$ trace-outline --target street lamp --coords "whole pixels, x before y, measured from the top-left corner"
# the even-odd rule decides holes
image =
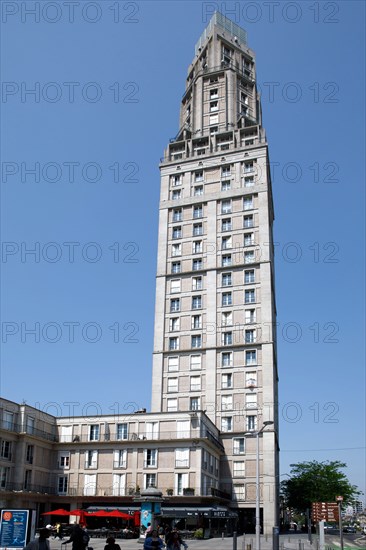
[[[264,421],[262,428],[253,434],[256,438],[256,509],[255,520],[256,550],[260,550],[260,532],[261,528],[260,523],[260,477],[259,448],[259,437],[266,427],[275,423],[272,421]]]

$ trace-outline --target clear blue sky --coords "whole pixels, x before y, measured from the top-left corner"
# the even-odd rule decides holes
[[[2,351],[1,394],[12,401],[26,401],[54,414],[92,414],[133,411],[136,406],[149,408],[152,358],[159,185],[159,160],[169,139],[177,133],[180,98],[184,91],[187,68],[194,56],[194,47],[214,6],[247,30],[249,43],[256,53],[264,122],[269,142],[275,205],[276,275],[279,341],[281,473],[286,474],[294,461],[337,459],[347,462],[349,479],[365,492],[364,241],[364,40],[365,4],[361,2],[126,2],[2,2],[2,242]],[[26,171],[36,166],[36,175]],[[36,335],[26,331],[36,327]]]

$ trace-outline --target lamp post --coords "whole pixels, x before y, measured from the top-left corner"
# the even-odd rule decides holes
[[[260,435],[268,425],[274,424],[274,421],[264,421],[262,428],[255,433],[256,441],[256,507],[255,520],[256,550],[260,550],[260,532],[261,528],[260,521],[260,473],[259,450],[259,437]]]

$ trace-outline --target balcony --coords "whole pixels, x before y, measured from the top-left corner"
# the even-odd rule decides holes
[[[92,463],[86,462],[84,464],[84,468],[90,470],[96,470],[98,467],[96,463]]]
[[[183,431],[177,432],[177,430],[165,431],[160,430],[159,432],[154,433],[150,431],[141,430],[140,432],[132,432],[126,435],[126,437],[122,439],[116,432],[111,432],[109,436],[109,441],[112,442],[118,441],[121,445],[125,442],[127,444],[132,441],[157,441],[169,441],[177,439],[202,438],[207,439],[214,443],[218,448],[223,449],[222,445],[218,438],[206,428],[203,424],[200,428],[196,429],[192,428]],[[98,441],[90,441],[88,434],[82,434],[84,435],[71,436],[67,439],[63,438],[63,443],[69,444],[78,443],[93,443],[98,444]],[[99,443],[104,441],[102,433]]]
[[[12,461],[12,452],[5,452],[0,456],[0,460],[3,461],[10,461],[8,462]]]
[[[16,424],[13,422],[3,420],[3,421],[0,422],[0,428],[8,431],[12,431],[18,433],[20,432],[20,425]]]
[[[181,460],[175,460],[175,468],[189,468],[189,459],[183,459]]]
[[[191,158],[200,157],[214,153],[222,153],[233,150],[239,146],[233,141],[214,143],[213,138],[220,132],[225,132],[227,129],[226,125],[220,124],[216,126],[221,126],[220,130],[214,134],[211,132],[210,128],[205,128],[200,132],[203,137],[208,135],[211,139],[211,143],[204,147],[198,148],[194,148],[191,150],[175,152],[168,151],[160,160],[161,163],[170,162],[174,162]],[[238,127],[243,129],[246,128],[250,128],[258,125],[258,121],[253,116],[246,114],[240,114],[238,118]],[[249,137],[245,137],[240,140],[240,147],[251,147],[266,143],[265,138],[257,137],[253,138]]]
[[[74,484],[70,485],[64,490],[59,490],[54,487],[35,485],[29,485],[26,490],[22,484],[9,482],[5,482],[0,488],[0,494],[5,491],[19,493],[33,493],[47,495],[77,497],[114,497],[118,496],[123,497],[130,498],[136,494],[136,488],[135,484],[124,487],[119,485],[93,485],[89,487],[85,487],[81,483],[80,485]],[[189,487],[181,488],[173,494],[187,497],[212,496],[228,500],[232,498],[229,492],[229,483],[227,487],[222,487],[219,489],[211,486],[201,487],[200,491],[197,487]],[[168,494],[171,490],[169,485],[165,487],[160,487],[163,492]],[[188,468],[190,464],[183,466],[176,465],[176,468]]]
[[[227,500],[231,500],[231,493],[225,491],[212,487],[210,488],[211,492],[211,496],[212,496],[225,499]]]
[[[11,431],[20,434],[26,434],[53,442],[59,441],[57,435],[34,428],[30,426],[24,426],[24,425],[6,421],[2,421],[0,424],[0,428],[4,430]]]
[[[18,493],[31,493],[46,494],[53,495],[57,494],[57,493],[54,487],[39,485],[29,484],[25,488],[24,483],[4,482],[0,487],[0,491],[10,491]]]
[[[143,466],[145,468],[149,468],[147,469],[153,468],[157,468],[157,463],[156,461],[146,460],[145,459]]]

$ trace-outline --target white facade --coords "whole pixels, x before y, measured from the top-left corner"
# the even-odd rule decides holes
[[[255,438],[250,436],[261,429],[264,421],[273,421],[273,426],[261,435],[261,481],[264,522],[268,529],[277,523],[277,485],[278,475],[277,366],[276,349],[273,240],[272,229],[274,217],[267,143],[261,121],[260,99],[256,87],[256,70],[254,53],[246,46],[244,31],[219,14],[215,14],[196,47],[196,56],[188,71],[185,93],[181,104],[180,129],[175,139],[168,144],[161,167],[161,184],[156,296],[152,407],[153,412],[203,409],[220,431],[225,450],[220,479],[220,489],[233,495],[231,506],[242,508],[252,507],[255,496]],[[233,449],[241,442],[244,450],[240,455]]]
[[[248,533],[253,526],[256,497],[256,435],[266,421],[274,423],[260,435],[260,485],[263,531],[269,534],[278,522],[278,446],[276,322],[272,225],[274,217],[267,144],[261,121],[260,100],[256,87],[255,54],[246,46],[246,32],[219,14],[215,14],[196,46],[196,56],[188,71],[186,90],[182,101],[178,136],[168,145],[161,167],[161,186],[152,387],[152,413],[138,411],[122,417],[107,415],[97,419],[81,417],[56,418],[26,406],[0,399],[0,506],[35,507],[40,514],[52,505],[67,505],[72,508],[92,505],[132,505],[134,494],[153,485],[173,499],[172,504],[181,507],[192,501],[198,507],[223,506],[228,519],[233,511],[238,513],[240,530]]]

